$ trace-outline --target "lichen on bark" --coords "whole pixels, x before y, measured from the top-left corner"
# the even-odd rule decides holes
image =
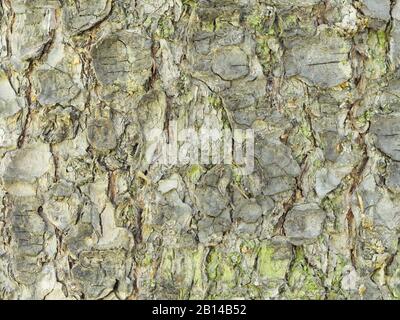
[[[0,299],[400,299],[399,243],[400,217],[400,72],[400,0],[75,0],[0,0]],[[245,129],[254,131],[254,171],[243,175],[236,165],[213,163],[162,164],[150,160],[158,156],[152,134],[155,129],[171,135],[172,123],[179,129],[190,127],[195,134],[203,129],[226,130]]]

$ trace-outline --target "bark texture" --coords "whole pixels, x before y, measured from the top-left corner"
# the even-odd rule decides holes
[[[400,299],[400,256],[399,251],[400,201],[400,0],[1,0],[0,11],[0,299],[211,299],[215,298],[282,299]],[[174,120],[182,127],[255,130],[255,172],[242,176],[231,165],[162,165],[146,160],[155,151],[148,134],[153,129],[167,130]]]

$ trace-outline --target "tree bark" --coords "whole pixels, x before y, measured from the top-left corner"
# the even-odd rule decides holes
[[[400,127],[399,80],[400,2],[391,0],[97,0],[1,0],[0,11],[0,299],[396,299],[400,297],[400,279],[398,245],[400,218]],[[205,158],[195,160],[171,156],[176,136],[180,156],[190,145]],[[242,164],[235,156],[239,146],[252,157]],[[210,132],[217,134],[211,142],[201,140]],[[254,139],[240,141],[239,134],[250,134]],[[222,132],[234,135],[223,141]],[[233,162],[221,157],[233,154]]]

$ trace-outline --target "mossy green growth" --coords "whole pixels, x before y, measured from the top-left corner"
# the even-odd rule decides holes
[[[340,212],[342,199],[339,192],[337,195],[334,191],[333,193],[330,193],[329,195],[322,199],[321,204],[321,206],[325,211],[330,212],[337,213],[335,212]]]
[[[388,43],[387,36],[384,30],[380,30],[375,32],[369,32],[367,42],[368,48],[367,52],[369,57],[365,64],[366,76],[371,79],[377,79],[384,75],[387,71],[387,62],[386,58],[388,47]]]
[[[370,122],[374,114],[374,111],[372,110],[366,110],[362,115],[358,117],[356,121],[361,125],[365,125]]]
[[[287,293],[288,298],[293,299],[314,299],[316,300],[323,299],[325,295],[325,291],[322,285],[320,280],[309,266],[305,258],[303,248],[298,246],[296,249],[296,257],[294,262],[290,269],[288,278],[288,282],[290,289]]]
[[[303,135],[305,138],[310,139],[312,136],[312,132],[310,127],[307,123],[303,123],[299,128],[299,133]]]
[[[188,167],[187,174],[188,179],[193,183],[196,184],[205,171],[205,170],[202,166],[197,164],[193,164]]]
[[[255,12],[253,13],[247,17],[247,22],[249,26],[253,29],[257,31],[262,31],[263,25],[264,20],[262,16],[259,12]]]
[[[329,288],[327,294],[327,299],[338,299],[336,298],[346,294],[341,288],[341,284],[343,277],[343,271],[345,267],[348,263],[345,258],[341,257],[343,256],[338,255],[337,258],[336,264],[333,270],[328,273],[327,280],[328,286]]]
[[[213,32],[217,30],[217,26],[216,20],[202,20],[201,23],[201,29],[204,31]]]
[[[171,20],[169,19],[160,19],[158,23],[158,28],[156,32],[159,37],[164,38],[166,39],[171,37],[174,34],[175,30],[174,26]]]
[[[235,269],[231,261],[228,256],[225,257],[223,252],[215,251],[217,250],[212,250],[209,254],[207,260],[207,269],[206,267],[208,279],[215,281],[220,281],[224,283],[229,287],[235,287],[236,283],[236,276]]]
[[[386,30],[379,30],[377,33],[378,42],[380,46],[386,48],[388,40],[387,39],[387,35],[385,31]]]
[[[263,68],[264,73],[267,74],[270,70],[272,66],[272,63],[273,57],[271,53],[271,50],[268,44],[268,39],[269,41],[270,36],[266,35],[261,35],[263,36],[257,36],[256,39],[256,53],[259,60]]]
[[[390,114],[395,111],[393,110],[395,109],[392,104],[384,104],[384,105],[380,107],[381,112],[384,114]]]
[[[222,107],[222,102],[221,98],[217,95],[215,94],[211,94],[213,95],[208,96],[208,101],[211,106],[217,109],[221,107]]]
[[[343,278],[343,270],[344,268],[347,264],[345,259],[339,256],[338,255],[336,265],[333,273],[332,278],[331,288],[336,291],[340,289],[341,285],[341,282]]]
[[[297,28],[298,24],[298,18],[296,15],[292,14],[293,15],[279,16],[278,19],[278,26],[279,32],[280,34],[286,32],[284,31],[289,30],[293,28]]]
[[[153,257],[150,255],[148,254],[147,253],[141,261],[141,265],[147,267],[151,265],[153,261]]]
[[[161,263],[160,268],[161,277],[166,281],[172,282],[173,280],[173,269],[174,257],[174,253],[173,249],[166,249],[163,254]]]
[[[242,258],[239,252],[233,252],[228,255],[228,256],[231,262],[235,265],[239,264],[241,262],[241,258]]]
[[[233,180],[237,185],[241,185],[242,179],[243,177],[242,172],[239,167],[234,167],[232,171],[232,174]]]
[[[317,169],[322,168],[323,164],[323,162],[319,159],[315,159],[313,163],[314,168]]]
[[[290,263],[290,259],[277,259],[275,256],[275,248],[267,246],[262,246],[259,251],[258,258],[258,271],[261,278],[271,280],[275,280],[284,279],[288,269]]]
[[[246,17],[246,23],[250,29],[252,29],[258,34],[268,34],[269,32],[273,32],[273,28],[271,28],[272,22],[274,17],[268,13],[266,12],[261,8],[258,8],[254,10]]]
[[[190,299],[200,299],[204,298],[204,295],[206,291],[206,282],[203,275],[204,275],[203,268],[204,268],[203,263],[205,255],[206,250],[203,246],[199,246],[199,248],[189,253],[191,256],[191,266],[193,273],[193,279],[190,292]]]
[[[208,279],[212,280],[216,280],[218,276],[218,267],[220,263],[220,257],[217,251],[213,250],[208,254],[207,261],[207,266],[206,270]]]
[[[395,299],[400,300],[400,268],[397,268],[392,276],[389,277],[388,282],[388,286],[392,294]]]
[[[192,7],[196,7],[198,2],[197,0],[182,0],[182,4],[188,6]]]
[[[235,270],[232,266],[225,262],[223,266],[221,266],[221,281],[228,285],[227,286],[231,288],[235,288],[236,286],[236,279],[237,279]]]
[[[227,129],[231,129],[231,125],[227,114],[225,109],[224,108],[223,101],[221,97],[219,95],[215,94],[211,94],[207,99],[210,106],[214,109],[220,114],[222,119],[223,127]]]

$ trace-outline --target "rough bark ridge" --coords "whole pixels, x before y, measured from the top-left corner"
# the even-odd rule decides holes
[[[400,255],[398,251],[400,216],[400,1],[388,0],[4,0],[0,1],[0,171],[0,299],[178,299],[199,298],[306,299],[392,299],[400,297]],[[173,120],[179,127],[253,129],[256,135],[255,170],[251,175],[241,175],[230,165],[200,165],[172,166],[150,163],[144,155],[154,152],[148,133],[155,127],[166,131]]]

